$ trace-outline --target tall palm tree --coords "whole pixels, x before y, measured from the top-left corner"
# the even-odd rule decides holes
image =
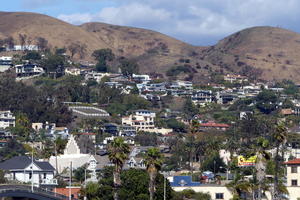
[[[149,184],[149,186],[150,200],[153,200],[155,189],[155,181],[157,174],[161,167],[163,163],[163,156],[157,148],[150,148],[146,153],[144,159],[146,161],[144,161],[148,171],[150,179]]]
[[[121,185],[121,179],[120,177],[121,171],[125,161],[127,160],[130,150],[129,145],[125,143],[123,138],[119,137],[117,137],[109,144],[108,151],[109,160],[114,164],[113,178],[114,182],[114,200],[118,200],[118,189]]]
[[[269,152],[268,154],[267,149],[269,146],[269,141],[262,137],[259,137],[257,140],[257,144],[255,145],[253,145],[253,149],[257,156],[255,165],[256,173],[256,178],[258,186],[257,194],[258,196],[258,200],[261,200],[262,198],[262,193],[263,185],[265,180],[266,172],[266,164],[270,157]]]
[[[252,192],[252,187],[251,183],[245,180],[244,179],[240,172],[236,172],[236,173],[233,180],[230,183],[226,184],[226,187],[232,192],[233,196],[232,200],[237,200],[241,198],[241,195],[243,192],[249,194]]]
[[[275,131],[273,137],[275,141],[276,152],[275,155],[275,166],[274,183],[273,200],[275,200],[279,199],[280,188],[279,173],[278,174],[280,166],[279,153],[280,147],[284,145],[286,143],[287,135],[287,131],[285,125],[282,123],[280,123],[276,126]]]

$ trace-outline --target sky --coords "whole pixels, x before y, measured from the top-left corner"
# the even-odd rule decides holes
[[[232,33],[254,26],[271,26],[289,29],[296,32],[300,32],[300,28],[299,24],[300,18],[300,0],[10,0],[2,2],[1,11],[18,11],[35,12],[52,16],[73,24],[78,25],[87,22],[103,22],[111,24],[129,26],[149,29],[163,33],[188,43],[201,46],[212,45]]]

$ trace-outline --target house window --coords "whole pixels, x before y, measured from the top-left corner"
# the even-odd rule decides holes
[[[291,166],[291,173],[297,173],[297,166]]]
[[[33,178],[32,177],[32,173],[30,171],[29,175],[29,179]]]
[[[297,186],[298,184],[297,185],[297,180],[291,180],[291,185],[293,186]]]
[[[224,199],[224,194],[222,193],[216,193],[216,199]]]
[[[46,179],[46,173],[43,173],[43,179]]]

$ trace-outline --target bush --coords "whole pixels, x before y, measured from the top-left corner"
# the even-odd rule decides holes
[[[191,69],[187,66],[177,66],[170,68],[166,73],[167,76],[176,76],[180,74],[181,73],[191,73]]]

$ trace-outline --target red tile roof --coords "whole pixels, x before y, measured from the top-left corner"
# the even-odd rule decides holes
[[[286,162],[283,164],[291,165],[296,164],[300,165],[300,158],[296,158],[298,159],[294,159]]]
[[[231,127],[227,124],[217,123],[211,122],[207,122],[209,123],[201,123],[200,126],[203,127],[207,127],[222,128],[227,128]]]
[[[81,135],[96,135],[96,133],[87,132],[85,133],[78,133]]]
[[[69,188],[55,188],[54,191],[54,192],[68,197],[69,196]],[[71,188],[70,189],[71,189],[71,193],[74,197],[74,198],[78,199],[79,196],[78,196],[80,193],[80,189],[82,189],[77,187],[73,187]]]

